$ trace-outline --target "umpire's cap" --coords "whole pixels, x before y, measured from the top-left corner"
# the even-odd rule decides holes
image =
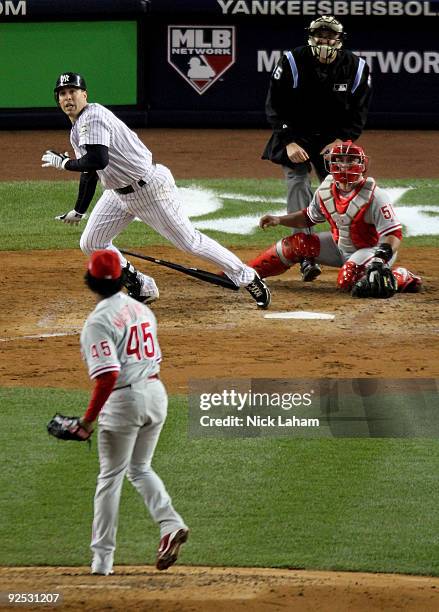
[[[72,72],[66,72],[61,74],[58,78],[55,86],[54,91],[55,100],[58,101],[58,95],[61,88],[67,87],[71,87],[86,90],[87,88],[85,80],[82,75]]]

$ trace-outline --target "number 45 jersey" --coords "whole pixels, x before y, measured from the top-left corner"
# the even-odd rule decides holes
[[[161,352],[157,337],[157,323],[154,314],[147,306],[136,301],[124,293],[120,292],[112,296],[101,300],[85,322],[81,335],[81,350],[82,356],[87,365],[90,378],[93,379],[104,373],[112,371],[120,372],[117,382],[118,388],[140,381],[158,373],[160,368]]]

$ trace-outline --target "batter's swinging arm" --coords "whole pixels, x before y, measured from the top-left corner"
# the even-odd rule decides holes
[[[121,249],[119,249],[122,254],[141,259],[160,265],[170,268],[177,271],[199,279],[200,280],[226,288],[231,290],[238,291],[239,287],[232,282],[228,277],[212,273],[201,269],[185,267],[179,264],[128,251]]]

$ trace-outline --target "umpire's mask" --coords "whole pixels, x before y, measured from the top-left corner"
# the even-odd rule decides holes
[[[320,62],[324,64],[329,64],[335,60],[338,51],[342,46],[345,35],[342,24],[332,16],[322,16],[311,22],[308,30],[308,42],[315,58]]]

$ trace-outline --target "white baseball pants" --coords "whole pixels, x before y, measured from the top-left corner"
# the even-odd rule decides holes
[[[167,413],[167,393],[160,380],[145,380],[131,385],[131,387],[113,391],[100,414],[98,439],[100,468],[94,500],[94,516],[91,546],[94,555],[104,560],[106,565],[111,567],[116,540],[120,495],[125,474],[141,496],[153,519],[160,527],[160,537],[172,531],[186,527],[182,518],[174,509],[170,498],[161,479],[151,467],[151,462]]]
[[[253,269],[243,263],[238,257],[214,240],[195,229],[183,209],[172,174],[166,166],[158,165],[152,180],[142,187],[134,185],[135,193],[122,195],[112,190],[106,190],[96,204],[81,237],[80,246],[86,256],[99,249],[111,248],[119,254],[122,266],[126,265],[126,258],[112,245],[112,241],[137,217],[167,239],[180,250],[196,255],[217,265],[238,286],[245,286],[252,282],[255,274]]]

